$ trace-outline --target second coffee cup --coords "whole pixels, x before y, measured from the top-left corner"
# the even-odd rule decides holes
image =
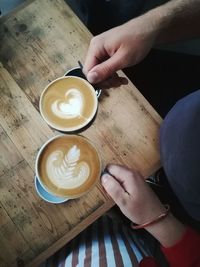
[[[95,146],[85,137],[78,135],[58,135],[45,143],[40,150],[37,156],[36,163],[36,176],[41,186],[48,192],[55,196],[67,198],[71,199],[79,197],[87,193],[99,180],[101,172],[101,161]]]

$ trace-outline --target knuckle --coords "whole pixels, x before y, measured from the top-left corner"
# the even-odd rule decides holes
[[[131,180],[134,182],[136,179],[135,173],[131,171],[130,170],[129,174],[126,175],[130,178],[128,179]]]
[[[139,179],[139,173],[136,171],[131,171],[130,174],[129,174],[131,179],[135,182]]]
[[[126,207],[127,206],[127,202],[126,198],[125,198],[121,196],[119,198],[119,202],[121,207]]]
[[[126,192],[122,192],[124,193],[118,195],[118,200],[120,207],[126,209],[130,204],[131,200],[129,196]]]
[[[92,46],[96,46],[96,45],[98,42],[98,37],[96,35],[94,38],[93,36],[90,42],[91,47]]]
[[[103,73],[105,73],[109,75],[111,71],[111,67],[113,67],[108,65],[109,64],[104,64],[101,69],[100,71]],[[108,82],[108,81],[107,80],[107,82]]]

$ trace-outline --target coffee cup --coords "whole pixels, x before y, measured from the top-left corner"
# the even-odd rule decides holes
[[[93,87],[90,83],[83,79],[79,77],[71,76],[61,77],[51,82],[44,90],[41,95],[39,105],[41,114],[44,120],[52,127],[57,130],[64,132],[72,132],[77,131],[83,128],[89,124],[93,119],[97,111],[98,103],[97,96]]]
[[[54,196],[60,197],[64,199],[72,199],[80,197],[90,191],[96,184],[100,178],[101,170],[101,161],[95,146],[87,138],[80,135],[59,135],[50,139],[42,146],[37,155],[35,169],[36,167],[36,176],[39,183],[44,189],[47,192]]]

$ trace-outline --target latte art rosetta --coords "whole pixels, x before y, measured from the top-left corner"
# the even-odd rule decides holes
[[[71,119],[82,115],[83,106],[84,100],[84,98],[81,92],[78,90],[74,88],[70,88],[65,94],[64,99],[60,99],[56,100],[52,103],[51,108],[52,112],[57,116],[64,119]]]
[[[54,185],[60,188],[69,189],[75,188],[83,184],[88,178],[90,174],[90,170],[89,165],[84,161],[80,161],[79,163],[80,155],[80,149],[75,145],[74,144],[65,154],[63,151],[59,150],[54,151],[48,156],[46,164],[46,171],[49,178]]]

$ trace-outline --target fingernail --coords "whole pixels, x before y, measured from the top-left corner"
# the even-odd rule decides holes
[[[89,72],[87,76],[88,81],[91,83],[96,83],[98,78],[98,76],[96,72]]]
[[[108,169],[104,169],[104,171],[102,171],[101,176],[108,174],[110,173],[106,170]]]
[[[101,178],[101,182],[104,184],[107,183],[108,179],[108,175],[104,174]]]

